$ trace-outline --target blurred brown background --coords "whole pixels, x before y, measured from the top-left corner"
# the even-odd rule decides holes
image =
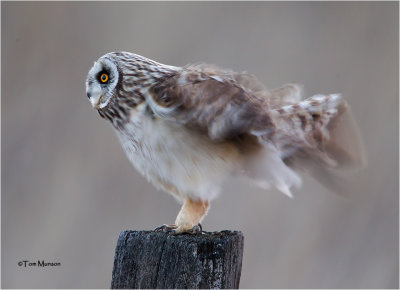
[[[132,167],[125,156],[112,129],[91,107],[85,94],[84,82],[88,71],[95,60],[106,52],[123,50],[137,53],[166,64],[179,65],[196,62],[207,62],[239,71],[246,70],[257,75],[268,87],[273,88],[288,82],[303,83],[306,96],[318,93],[343,93],[350,103],[363,135],[368,156],[368,168],[352,177],[351,190],[355,193],[351,200],[332,195],[311,178],[306,177],[302,189],[296,191],[294,201],[275,191],[266,192],[238,182],[227,186],[222,194],[212,205],[203,225],[206,231],[228,229],[244,231],[245,247],[241,286],[247,288],[398,288],[398,211],[399,207],[398,192],[398,63],[398,2],[262,2],[252,3],[174,2],[129,3],[85,2],[64,3],[2,2],[1,24],[2,30],[1,65],[2,85],[1,116],[2,134],[2,288],[109,288],[114,251],[119,232],[126,229],[152,229],[161,224],[173,222],[180,207],[173,198],[154,189]],[[37,261],[37,259],[62,263],[60,267],[38,268],[24,268],[17,265],[21,260]]]

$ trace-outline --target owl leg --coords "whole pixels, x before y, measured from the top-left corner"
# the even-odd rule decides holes
[[[177,233],[192,232],[201,231],[201,225],[199,226],[201,221],[207,213],[210,205],[209,201],[194,200],[187,198],[184,202],[180,211],[177,216],[175,224],[178,228],[174,231]]]
[[[210,205],[209,201],[193,200],[187,197],[184,202],[180,211],[178,214],[174,225],[163,225],[155,230],[161,231],[173,232],[174,234],[187,233],[197,233],[202,231],[201,227],[200,222],[204,217],[207,213]]]

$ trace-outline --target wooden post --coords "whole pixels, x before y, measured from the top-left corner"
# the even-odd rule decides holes
[[[116,248],[111,286],[112,289],[143,288],[209,288],[238,288],[240,280],[243,250],[243,236],[241,232],[233,231],[209,232],[193,235],[188,234],[178,235],[171,235],[163,232],[145,231],[122,231],[119,236]]]

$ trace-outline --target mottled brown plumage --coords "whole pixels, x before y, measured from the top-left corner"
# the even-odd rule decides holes
[[[346,103],[340,95],[318,95],[302,100],[300,86],[292,84],[273,90],[267,90],[254,75],[223,70],[211,65],[202,64],[177,67],[164,65],[131,53],[121,52],[107,54],[99,59],[89,73],[87,81],[87,92],[90,100],[101,116],[111,122],[129,158],[135,167],[157,187],[171,193],[184,204],[173,228],[177,232],[190,231],[206,214],[210,201],[218,194],[220,186],[231,176],[241,174],[263,188],[275,187],[291,197],[290,187],[300,185],[301,180],[296,171],[305,170],[330,187],[334,187],[337,169],[346,168],[359,168],[365,160],[357,128]],[[100,77],[103,73],[107,75],[107,82],[103,83]]]

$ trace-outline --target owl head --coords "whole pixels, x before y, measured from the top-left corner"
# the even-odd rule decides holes
[[[98,59],[90,70],[86,80],[86,93],[93,107],[99,110],[107,107],[115,99],[129,99],[138,102],[145,99],[146,90],[160,80],[179,70],[179,68],[158,63],[139,55],[127,52],[112,52],[106,54]]]

